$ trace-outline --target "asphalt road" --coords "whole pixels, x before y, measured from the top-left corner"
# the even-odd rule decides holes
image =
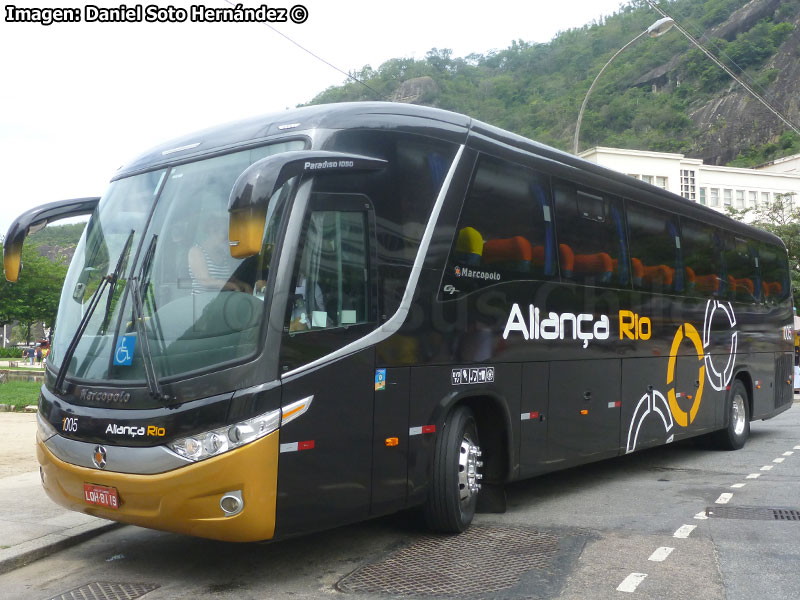
[[[173,598],[385,598],[413,594],[426,598],[577,598],[795,600],[800,593],[800,521],[755,519],[766,509],[787,508],[800,512],[800,405],[769,421],[752,423],[751,439],[742,451],[720,452],[694,442],[684,442],[514,484],[508,488],[509,510],[504,514],[479,515],[469,532],[460,536],[430,536],[418,525],[415,514],[407,513],[278,543],[234,545],[129,527],[119,529],[0,577],[3,598],[47,599],[94,582],[109,582],[146,593],[145,600]]]

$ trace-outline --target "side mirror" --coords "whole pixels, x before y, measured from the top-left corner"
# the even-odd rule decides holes
[[[8,231],[3,246],[4,254],[3,258],[6,279],[11,282],[17,282],[19,274],[21,261],[21,255],[24,239],[29,235],[41,229],[51,222],[70,217],[86,214],[91,214],[95,209],[100,199],[99,197],[90,197],[58,201],[38,206],[24,213],[14,221]]]
[[[235,258],[244,258],[255,255],[260,251],[264,232],[268,203],[273,194],[291,178],[308,173],[312,174],[333,172],[369,170],[381,170],[387,165],[387,161],[381,159],[335,152],[305,150],[286,152],[267,157],[248,167],[237,179],[232,189],[229,201],[229,239],[231,256]]]

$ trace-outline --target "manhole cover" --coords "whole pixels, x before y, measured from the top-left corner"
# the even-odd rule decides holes
[[[105,582],[93,582],[52,597],[50,600],[133,600],[139,598],[161,586],[154,584],[126,583]]]
[[[549,568],[559,549],[558,538],[529,528],[498,526],[472,526],[465,533],[450,536],[428,535],[378,562],[363,566],[341,580],[337,586],[341,591],[416,595],[443,595],[462,596],[502,590],[516,585],[523,574],[530,570]]]
[[[796,509],[741,506],[716,506],[706,508],[706,515],[713,518],[742,519],[778,521],[791,521],[800,522],[800,510]]]

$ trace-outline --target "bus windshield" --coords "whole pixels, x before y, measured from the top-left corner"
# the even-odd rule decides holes
[[[243,259],[232,258],[229,251],[227,203],[230,191],[238,175],[254,162],[275,153],[304,148],[303,141],[292,141],[226,155],[133,176],[113,182],[99,203],[76,250],[63,288],[49,363],[58,370],[71,343],[76,343],[65,376],[87,381],[145,381],[146,371],[145,348],[149,348],[155,377],[161,379],[240,361],[256,353],[259,343],[271,257],[293,180],[278,189],[270,200],[262,249],[258,255]],[[101,290],[82,334],[75,334],[104,278],[112,282]],[[140,311],[144,327],[134,320]]]

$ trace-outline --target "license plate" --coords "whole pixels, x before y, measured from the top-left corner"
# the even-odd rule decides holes
[[[84,483],[84,497],[87,503],[101,506],[113,509],[119,509],[118,491],[114,488],[92,484]]]

